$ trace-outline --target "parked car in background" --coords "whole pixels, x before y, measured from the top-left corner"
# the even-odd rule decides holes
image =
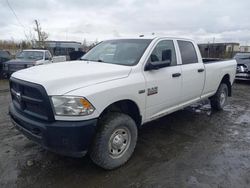
[[[3,65],[3,63],[10,60],[11,59],[11,55],[8,51],[2,50],[0,50],[0,77],[2,77]]]
[[[29,50],[24,50],[17,54],[15,59],[10,60],[4,63],[3,66],[3,73],[6,77],[10,77],[10,76],[12,73],[17,71],[23,69],[39,65],[49,64],[53,62],[67,61],[65,57],[57,57],[53,58],[49,50],[43,50],[31,49]]]
[[[237,53],[234,57],[234,58],[237,62],[237,68],[236,79],[241,80],[250,80],[250,53]]]
[[[54,56],[53,55],[52,60],[53,63],[64,62],[67,60],[66,57],[67,56]]]

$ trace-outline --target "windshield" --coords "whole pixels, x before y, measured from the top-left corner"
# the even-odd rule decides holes
[[[233,57],[236,59],[249,59],[250,57],[250,53],[238,53]]]
[[[33,51],[22,51],[22,52],[18,54],[16,58],[19,59],[28,59],[35,60],[39,60],[43,59],[43,52]]]
[[[10,58],[10,54],[6,51],[0,51],[0,57],[5,58]]]
[[[113,64],[123,65],[130,66],[137,64],[139,61],[144,52],[152,40],[150,39],[121,39],[117,40],[110,40],[102,42],[96,46],[87,53],[81,58],[82,60],[95,61]]]

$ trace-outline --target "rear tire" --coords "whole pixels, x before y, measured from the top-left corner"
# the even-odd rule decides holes
[[[125,114],[121,113],[113,112],[115,113],[110,113],[106,116],[100,120],[100,126],[93,143],[90,152],[90,156],[93,162],[99,166],[105,169],[109,170],[117,168],[126,163],[131,156],[133,152],[136,145],[137,139],[137,127],[135,121],[129,116]]]
[[[213,109],[217,111],[223,110],[224,106],[227,104],[228,94],[228,88],[226,84],[225,83],[221,83],[217,91],[213,97],[211,97],[210,101],[212,109]]]

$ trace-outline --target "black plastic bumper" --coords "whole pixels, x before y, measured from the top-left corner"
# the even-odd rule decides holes
[[[11,119],[16,128],[20,131],[27,137],[32,140],[38,143],[45,148],[56,153],[68,156],[75,157],[80,157],[84,156],[87,152],[89,146],[93,138],[96,128],[97,119],[88,120],[84,121],[59,121],[47,122],[35,120],[24,115],[20,113],[14,108],[13,104],[11,104],[9,109],[10,113]]]
[[[236,73],[236,77],[234,77],[238,80],[250,80],[250,72],[246,72],[244,73]]]

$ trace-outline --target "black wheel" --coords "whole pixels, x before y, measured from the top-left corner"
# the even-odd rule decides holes
[[[98,131],[95,138],[90,151],[90,156],[93,162],[99,166],[105,169],[111,170],[121,166],[122,165],[127,162],[127,161],[131,156],[133,152],[136,145],[137,139],[137,127],[135,121],[129,116],[125,114],[121,113],[111,113],[107,115],[107,116],[100,120],[99,130]]]
[[[212,109],[216,110],[218,111],[223,110],[224,106],[227,104],[228,92],[228,88],[226,84],[222,83],[219,87],[216,93],[215,94],[210,100],[211,105]]]

